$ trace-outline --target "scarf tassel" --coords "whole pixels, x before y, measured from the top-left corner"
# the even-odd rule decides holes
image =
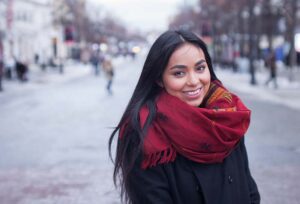
[[[176,151],[171,147],[168,148],[162,151],[148,155],[144,155],[144,158],[141,167],[143,169],[145,169],[149,167],[153,167],[159,164],[163,164],[174,161],[176,157]]]

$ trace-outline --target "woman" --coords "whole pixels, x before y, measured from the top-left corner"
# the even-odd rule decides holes
[[[146,60],[139,80],[129,103],[118,125],[110,137],[109,146],[110,153],[113,138],[119,131],[115,162],[114,177],[115,183],[120,182],[122,199],[123,197],[126,203],[159,204],[202,204],[245,204],[260,203],[260,198],[257,187],[249,171],[248,160],[243,137],[249,125],[250,119],[250,112],[244,105],[239,98],[225,89],[215,75],[206,46],[196,35],[188,31],[168,31],[162,34],[154,43],[150,50]]]

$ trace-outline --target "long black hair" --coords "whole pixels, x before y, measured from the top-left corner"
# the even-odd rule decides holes
[[[211,76],[211,80],[217,79],[213,69],[211,59],[205,44],[196,34],[186,30],[178,30],[176,31],[167,31],[160,35],[151,47],[144,64],[140,77],[127,107],[119,123],[112,133],[109,140],[109,152],[111,160],[112,158],[111,150],[112,148],[112,141],[124,123],[126,123],[126,127],[124,128],[122,138],[118,138],[116,153],[114,164],[114,172],[113,176],[115,185],[120,185],[121,189],[121,196],[125,201],[125,203],[131,203],[131,200],[129,191],[128,178],[129,174],[141,151],[144,137],[144,133],[148,126],[150,125],[156,114],[155,100],[162,88],[157,83],[161,82],[163,73],[173,52],[181,45],[185,43],[189,43],[198,47],[203,51]],[[142,129],[139,122],[139,113],[142,106],[146,105],[149,109],[149,114],[144,128]]]

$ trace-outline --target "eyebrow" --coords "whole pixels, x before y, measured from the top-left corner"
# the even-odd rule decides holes
[[[186,68],[186,65],[175,65],[170,68],[171,69],[181,68],[180,69]],[[194,66],[197,66],[205,62],[205,61],[206,60],[202,59],[200,60],[194,64],[196,65]]]
[[[199,60],[196,64],[195,62],[195,66],[197,66],[201,64],[207,62],[203,59]]]

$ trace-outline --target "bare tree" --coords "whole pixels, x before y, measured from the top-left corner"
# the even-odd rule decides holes
[[[128,31],[121,21],[111,14],[107,14],[106,16],[99,19],[92,19],[90,18],[86,9],[85,0],[57,0],[53,2],[55,2],[54,13],[55,14],[54,23],[62,25],[65,27],[72,27],[73,40],[77,42],[94,43],[99,43],[105,39],[109,37],[114,37],[118,40],[122,40],[125,41],[129,39]]]

